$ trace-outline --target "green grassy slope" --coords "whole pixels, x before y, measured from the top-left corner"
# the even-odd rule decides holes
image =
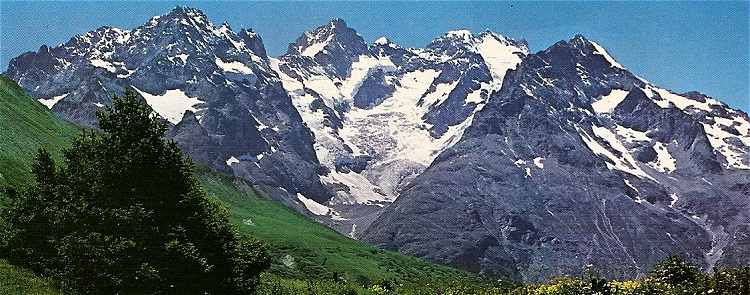
[[[199,167],[196,173],[207,192],[213,197],[218,199],[231,210],[233,223],[245,234],[268,243],[274,258],[272,272],[282,276],[300,278],[343,277],[350,280],[371,281],[382,279],[415,279],[428,277],[451,277],[465,274],[454,269],[425,262],[419,259],[381,250],[341,235],[301,215],[279,203],[260,196],[240,180]],[[16,83],[0,75],[0,165],[0,184],[19,185],[31,180],[30,165],[38,147],[44,147],[57,155],[80,129],[59,119],[46,108],[27,95]]]
[[[52,295],[63,294],[56,285],[55,283],[50,280],[39,277],[29,271],[9,264],[4,260],[0,260],[0,294],[19,294]]]
[[[24,90],[15,83],[4,76],[0,75],[0,186],[8,184],[17,184],[22,183],[30,179],[30,164],[37,150],[43,146],[55,155],[59,155],[60,149],[68,143],[74,134],[80,130],[72,124],[59,119],[43,105],[27,95]]]
[[[348,238],[328,228],[309,219],[277,202],[261,197],[240,180],[231,177],[201,169],[198,173],[204,188],[212,196],[222,201],[232,212],[231,221],[238,226],[241,232],[269,243],[274,259],[272,272],[293,277],[325,277],[342,276],[349,280],[361,280],[368,281],[401,279],[406,280],[462,276],[466,274],[451,268],[428,263],[420,259],[400,255],[396,253],[382,250]]]

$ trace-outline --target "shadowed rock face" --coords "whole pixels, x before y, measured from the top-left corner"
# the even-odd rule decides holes
[[[616,62],[602,47],[580,35],[531,55],[524,43],[490,32],[449,31],[422,48],[404,48],[382,37],[370,45],[340,18],[300,35],[281,58],[268,57],[259,34],[245,28],[236,33],[228,25],[214,26],[200,10],[179,7],[130,31],[105,26],[52,48],[46,46],[13,59],[5,73],[62,117],[87,126],[96,126],[95,112],[111,102],[111,96],[132,87],[170,124],[169,136],[194,160],[246,179],[273,198],[348,235],[387,248],[480,273],[532,280],[579,274],[590,263],[610,277],[637,277],[667,255],[681,254],[706,269],[750,263],[750,120],[747,115],[699,92],[674,93],[638,78]]]
[[[750,202],[742,189],[750,179],[750,173],[723,160],[711,144],[703,123],[724,117],[747,122],[747,115],[716,102],[716,112],[698,111],[692,107],[681,109],[663,100],[653,86],[608,61],[592,42],[579,36],[526,58],[516,70],[508,74],[500,91],[493,94],[485,108],[476,115],[460,142],[440,154],[431,165],[402,191],[400,197],[375,220],[361,238],[382,247],[484,273],[506,275],[525,280],[539,280],[561,275],[580,274],[590,263],[611,277],[633,277],[644,273],[656,262],[668,255],[680,253],[703,267],[747,264],[747,232]],[[621,90],[623,99],[605,114],[594,109],[591,104]],[[674,168],[668,167],[665,150],[676,163]]]

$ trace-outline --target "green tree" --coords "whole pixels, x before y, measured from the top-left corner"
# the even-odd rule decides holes
[[[676,290],[684,291],[685,294],[697,294],[702,288],[705,276],[697,267],[687,262],[679,256],[671,256],[656,264],[650,274],[650,278],[656,282],[667,285]]]
[[[151,108],[137,99],[129,89],[123,97],[114,96],[112,108],[98,114],[99,124],[103,132],[86,131],[73,140],[72,147],[64,152],[64,163],[57,166],[46,151],[40,150],[33,167],[36,185],[11,193],[8,206],[2,212],[0,253],[12,263],[25,266],[39,273],[60,279],[63,283],[83,293],[102,294],[107,293],[244,294],[253,292],[258,283],[259,274],[269,266],[270,261],[262,244],[240,236],[228,221],[228,211],[206,195],[193,175],[193,164],[189,158],[184,157],[175,143],[163,139],[167,127],[153,113]]]

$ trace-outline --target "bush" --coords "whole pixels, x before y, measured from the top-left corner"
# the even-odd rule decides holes
[[[82,293],[99,294],[129,293],[228,294],[244,294],[254,292],[260,274],[270,263],[261,243],[242,239],[229,222],[227,210],[208,198],[193,175],[193,163],[182,155],[176,144],[162,139],[167,128],[153,113],[151,108],[138,100],[131,90],[123,97],[114,97],[113,108],[97,115],[103,133],[87,131],[75,138],[71,148],[64,152],[64,163],[58,167],[46,151],[40,149],[32,169],[37,183],[33,186],[15,191],[9,190],[9,201],[2,213],[0,254],[14,264],[25,266],[38,273],[58,279],[65,285]]]

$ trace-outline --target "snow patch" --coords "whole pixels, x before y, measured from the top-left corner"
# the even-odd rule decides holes
[[[53,98],[44,98],[38,99],[38,101],[50,109],[58,102],[67,96],[70,93],[66,93],[61,95],[60,95],[52,97]]]
[[[630,183],[630,181],[626,179],[623,180],[626,185],[635,191],[637,195],[636,196],[635,202],[640,204],[644,202],[644,200],[640,198],[640,195],[638,189]]]
[[[656,161],[654,165],[656,169],[662,172],[669,173],[676,171],[676,160],[672,157],[667,148],[667,146],[660,142],[656,142],[654,145],[654,149],[657,153],[657,157]]]
[[[204,103],[205,102],[196,98],[187,96],[184,91],[177,89],[168,90],[162,95],[155,95],[142,91],[136,87],[132,86],[160,116],[174,124],[178,124],[181,120],[185,112],[189,110],[193,112],[197,111],[195,105]]]
[[[620,125],[616,125],[615,129],[616,133],[622,137],[628,143],[642,142],[646,142],[651,141],[651,138],[647,136],[648,132],[643,132],[628,128]]]
[[[678,195],[675,193],[673,193],[670,195],[671,201],[669,206],[673,208],[679,199],[678,200]]]
[[[611,65],[611,66],[622,69],[625,69],[622,65],[618,63],[615,59],[611,57],[607,51],[597,43],[592,41],[591,42],[595,49],[595,54],[598,54],[603,56]]]
[[[348,196],[341,195],[334,200],[338,203],[349,205],[356,204],[369,204],[371,205],[383,202],[393,202],[394,200],[392,196],[381,195],[375,191],[378,187],[370,182],[367,178],[360,174],[352,171],[345,173],[334,171],[320,178],[322,182],[329,184],[343,184],[350,188]]]
[[[390,40],[383,36],[374,41],[374,44],[379,45],[386,45],[390,44]]]
[[[220,58],[216,56],[215,61],[216,65],[225,72],[231,72],[245,74],[249,75],[253,73],[251,69],[247,66],[239,61],[225,62]]]
[[[523,169],[524,171],[524,177],[527,178],[531,176],[531,171],[529,167],[526,167],[526,162],[523,160],[519,159],[514,162],[514,163],[517,167]]]
[[[325,41],[312,44],[304,49],[301,54],[302,56],[313,57],[323,50],[325,46],[326,46],[331,42],[333,35],[330,35]]]
[[[613,112],[617,105],[621,103],[627,95],[628,91],[617,89],[612,89],[610,93],[602,97],[591,105],[596,113],[609,113]]]
[[[380,57],[376,58],[365,55],[361,55],[356,62],[352,64],[349,77],[344,81],[342,81],[341,91],[344,96],[348,98],[354,97],[362,83],[371,72],[380,69],[386,72],[395,70],[396,67],[389,57]]]
[[[666,101],[659,103],[657,100],[657,104],[661,107],[666,109],[669,105],[668,102],[673,103],[678,109],[684,110],[690,107],[693,107],[697,109],[708,111],[710,112],[712,110],[711,105],[720,105],[721,103],[717,101],[712,99],[708,99],[704,102],[697,101],[680,95],[675,94],[663,88],[651,87],[648,88],[653,88],[653,91],[659,94],[660,97]]]
[[[299,193],[297,193],[297,197],[310,212],[316,215],[322,216],[327,215],[331,210],[330,208],[324,205],[320,204],[315,201],[311,199],[306,198],[305,196]]]
[[[186,54],[182,53],[184,54],[179,54],[174,57],[176,57],[180,59],[181,61],[182,59],[182,63],[185,64],[189,56],[190,55]]]
[[[612,148],[620,153],[621,157],[617,156],[598,142],[595,138],[591,136],[584,130],[577,126],[576,126],[583,141],[594,153],[607,158],[606,164],[609,169],[615,169],[643,178],[647,178],[656,181],[655,179],[646,173],[638,166],[630,153],[617,138],[615,134],[608,129],[603,127],[593,126],[592,130],[596,136],[606,141]]]
[[[519,49],[516,47],[503,42],[494,34],[485,34],[480,43],[476,45],[476,50],[483,58],[491,73],[495,85],[501,86],[505,75],[508,70],[513,69],[521,62],[521,58],[515,54]]]
[[[533,161],[534,165],[539,168],[542,169],[544,168],[544,158],[542,157],[536,157]]]
[[[748,146],[750,146],[750,137],[746,136],[737,136],[728,132],[721,128],[719,123],[713,124],[701,123],[712,147],[726,159],[728,168],[746,169],[750,169],[749,161],[744,159],[749,151]],[[738,138],[744,147],[730,144],[727,140],[733,137]]]
[[[117,67],[111,63],[100,59],[93,59],[89,62],[95,67],[97,67],[105,69],[110,72],[114,73],[117,71]]]
[[[235,163],[239,163],[240,161],[235,157],[233,156],[231,157],[225,161],[226,165],[229,166],[230,166]]]

